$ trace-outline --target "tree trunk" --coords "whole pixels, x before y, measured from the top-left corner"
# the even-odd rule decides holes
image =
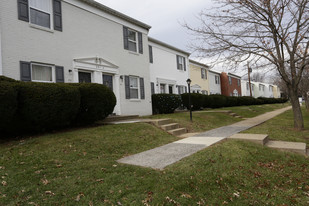
[[[304,129],[304,125],[302,113],[298,97],[297,92],[298,91],[294,92],[293,89],[289,89],[289,93],[290,99],[292,106],[294,118],[294,128],[298,130],[300,130]]]

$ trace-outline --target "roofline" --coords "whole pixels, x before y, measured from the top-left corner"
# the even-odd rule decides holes
[[[221,73],[213,70],[209,70],[209,72],[210,72],[221,75]]]
[[[158,44],[162,46],[164,46],[170,49],[177,51],[181,53],[183,53],[189,56],[190,56],[190,53],[189,53],[185,51],[180,49],[168,44],[158,40],[151,37],[148,37],[148,40],[151,42]]]
[[[195,64],[196,64],[203,67],[209,68],[210,66],[207,65],[193,60],[191,59],[189,59],[189,62]]]
[[[93,0],[79,0],[88,4],[89,5],[99,9],[109,14],[113,15],[129,22],[136,25],[148,30],[152,27],[151,26],[144,23],[140,21],[126,15],[108,7],[100,3]]]
[[[236,75],[231,73],[228,73],[228,75],[236,77],[241,79],[241,76]]]

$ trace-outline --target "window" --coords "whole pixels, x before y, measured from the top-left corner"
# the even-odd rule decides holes
[[[51,28],[52,20],[51,15],[52,17],[52,9],[51,0],[29,0],[30,19],[30,23],[40,26],[48,28]]]
[[[173,85],[169,85],[169,94],[173,94]]]
[[[137,43],[136,32],[132,30],[129,29],[128,32],[128,48],[130,51],[137,52]]]
[[[238,78],[238,86],[240,86],[240,80]]]
[[[52,75],[53,67],[51,66],[40,64],[31,64],[31,68],[32,72],[31,71],[32,77],[32,81],[47,82],[53,82],[53,77]]]
[[[153,63],[153,51],[152,46],[149,46],[149,59],[150,63]]]
[[[167,85],[163,84],[160,84],[160,93],[162,94],[166,93],[165,90],[165,86]]]
[[[249,90],[249,83],[247,81],[246,85],[246,89]]]
[[[220,84],[220,78],[217,74],[215,77],[215,84]]]
[[[177,55],[176,58],[177,56],[177,69],[180,70],[186,71],[186,64],[185,57]]]
[[[233,78],[229,77],[228,76],[229,84],[232,85],[232,79]]]
[[[178,86],[178,94],[183,94],[187,92],[186,89],[187,91],[187,87],[185,86]]]
[[[139,91],[138,78],[136,77],[131,77],[131,75],[129,80],[130,82],[130,98],[133,99],[138,99],[139,97]]]
[[[207,79],[207,73],[206,69],[202,68],[201,69],[201,78],[203,79]]]
[[[208,95],[208,91],[204,90],[202,90],[202,94],[207,95]]]
[[[151,94],[155,94],[155,87],[154,82],[151,82]]]

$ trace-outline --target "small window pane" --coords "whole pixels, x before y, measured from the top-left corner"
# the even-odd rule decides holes
[[[32,65],[32,79],[38,81],[52,81],[52,68],[47,66],[36,65]]]
[[[138,99],[138,89],[132,89],[131,87],[130,92],[130,97],[133,99]]]
[[[130,87],[133,88],[137,88],[138,86],[138,79],[134,77],[130,77]]]
[[[30,11],[30,17],[31,15],[30,22],[32,23],[43,27],[50,28],[50,14],[39,11],[31,8]]]
[[[134,41],[136,41],[136,32],[129,30],[128,36],[129,40]]]
[[[38,10],[43,11],[47,13],[51,13],[51,1],[49,0],[30,0],[29,3],[30,7],[34,8]]]
[[[129,51],[137,52],[137,44],[134,42],[129,41],[128,43],[128,47]]]

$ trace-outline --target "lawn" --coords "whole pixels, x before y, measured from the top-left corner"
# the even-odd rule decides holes
[[[292,110],[290,110],[264,123],[260,125],[245,131],[243,132],[245,133],[262,134],[268,134],[270,139],[277,140],[288,141],[299,142],[303,142],[307,143],[308,146],[309,144],[309,113],[303,106],[302,111],[304,120],[304,124],[305,128],[303,131],[296,131],[293,127],[294,123],[293,122],[293,114]]]
[[[224,204],[233,205],[309,205],[309,163],[308,159],[300,155],[273,150],[251,143],[236,141],[228,141],[212,146],[168,167],[163,171],[161,171],[116,163],[119,158],[153,148],[176,140],[177,138],[166,133],[148,124],[140,123],[136,124],[109,125],[41,136],[1,144],[0,172],[2,178],[0,188],[0,205],[220,205]]]
[[[200,111],[193,112],[193,122],[190,122],[189,112],[184,112],[169,114],[162,114],[143,117],[143,118],[158,119],[170,118],[175,122],[179,123],[181,127],[187,128],[189,132],[201,132],[224,126],[235,123],[243,119],[236,118],[231,116],[226,113],[219,112],[223,110],[228,110],[240,115],[244,118],[248,118],[257,116],[267,112],[289,106],[289,104],[267,104],[265,105],[239,106],[240,107],[228,107],[217,109],[212,109]]]

